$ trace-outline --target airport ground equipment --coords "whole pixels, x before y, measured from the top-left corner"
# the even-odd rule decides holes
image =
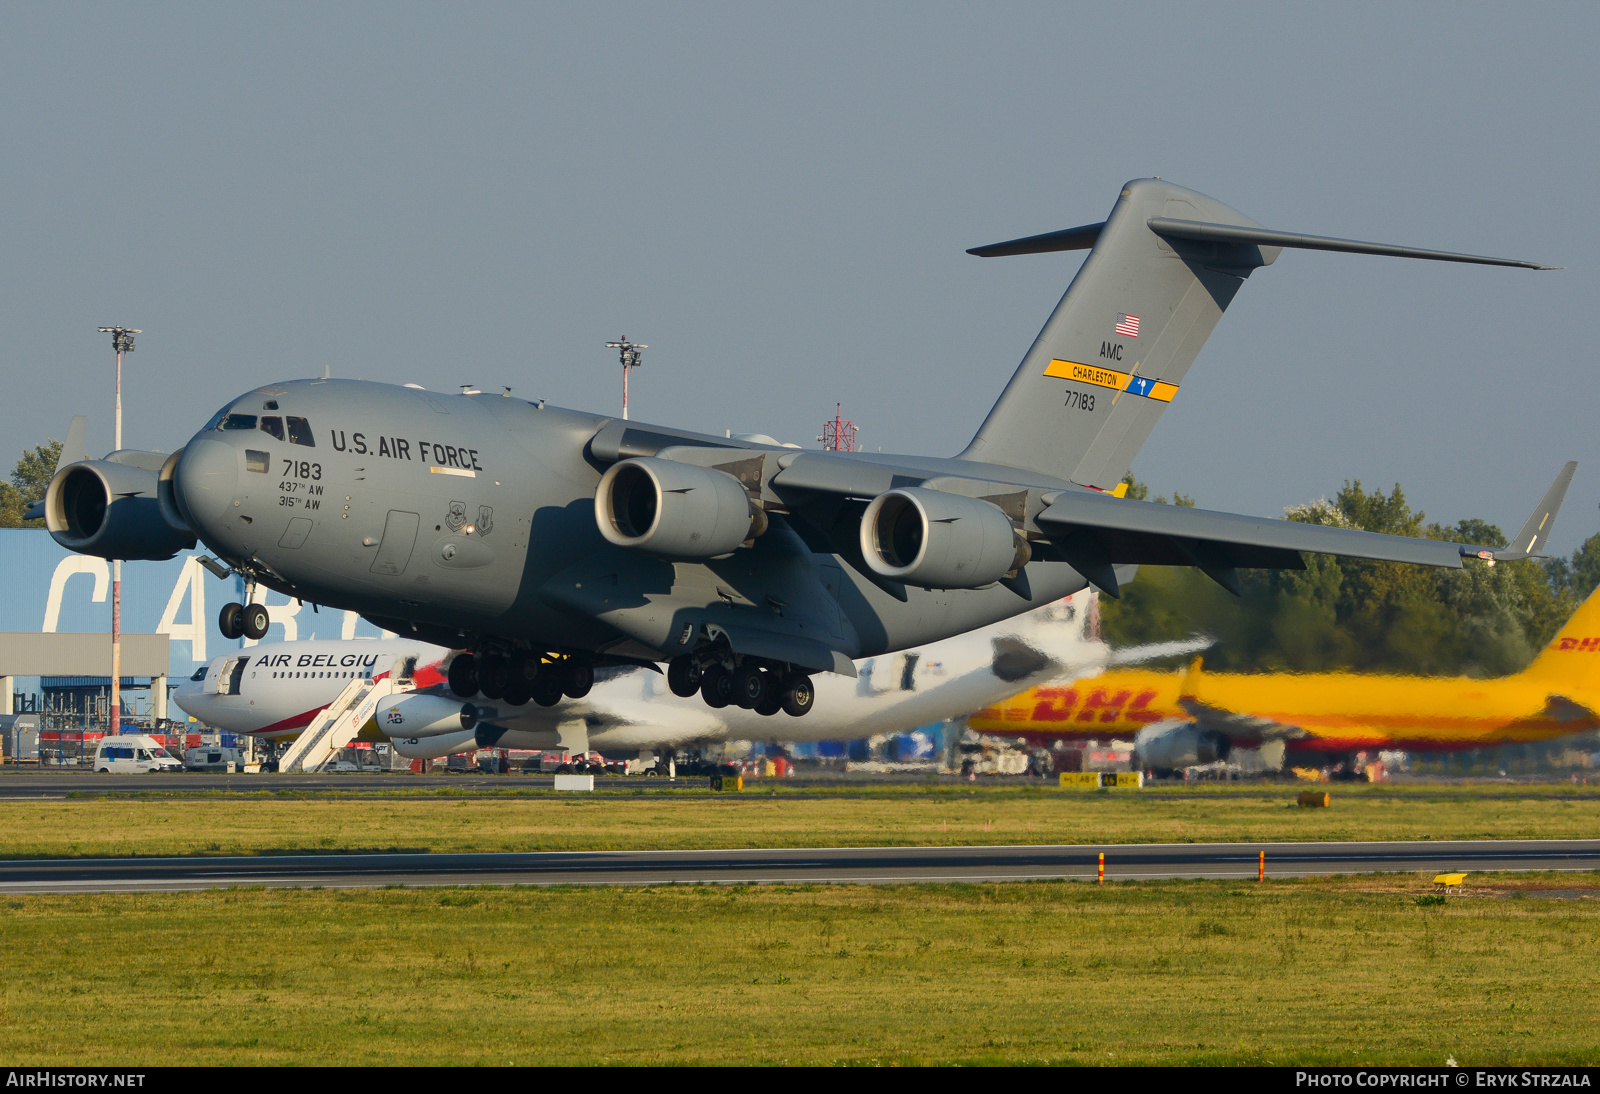
[[[280,760],[280,770],[287,773],[316,771],[339,750],[347,746],[375,716],[381,703],[392,696],[405,694],[413,689],[413,680],[408,662],[400,661],[388,672],[375,679],[354,678],[343,690],[296,739]]]
[[[198,540],[214,553],[216,572],[242,576],[247,595],[219,615],[226,634],[260,638],[266,615],[249,607],[257,585],[315,604],[355,610],[386,630],[471,653],[451,687],[465,698],[495,690],[510,700],[584,694],[597,666],[669,663],[676,687],[697,686],[706,704],[806,714],[813,673],[854,674],[853,659],[910,648],[1005,619],[1092,585],[1116,597],[1121,566],[1191,565],[1237,593],[1239,568],[1303,568],[1302,551],[1448,567],[1533,555],[1554,513],[1536,514],[1539,532],[1502,550],[1131,501],[1114,492],[1244,280],[1289,247],[1530,268],[1532,263],[1269,230],[1216,200],[1157,178],[1127,182],[1106,221],[973,250],[982,257],[1087,248],[1089,255],[971,442],[953,459],[790,449],[753,439],[717,437],[475,392],[449,396],[409,386],[321,378],[266,384],[231,401],[174,455],[125,451],[60,467],[43,504],[49,532],[67,548],[108,558],[165,558]]]

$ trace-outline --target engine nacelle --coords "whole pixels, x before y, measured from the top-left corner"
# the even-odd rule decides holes
[[[473,730],[477,723],[477,713],[474,705],[432,694],[411,693],[394,698],[380,705],[374,715],[378,729],[391,738],[427,738]]]
[[[1135,737],[1135,752],[1141,767],[1163,770],[1174,770],[1226,760],[1232,749],[1228,738],[1220,734],[1202,730],[1191,722],[1167,722],[1144,727]]]
[[[398,754],[408,759],[438,759],[458,752],[475,751],[480,747],[475,731],[468,730],[426,737],[391,738],[391,745]]]
[[[158,500],[159,471],[110,460],[80,461],[59,469],[52,479],[45,500],[45,523],[55,541],[75,552],[122,560],[164,560],[196,545],[195,533],[173,513],[178,523],[164,515]]]
[[[1010,520],[1002,510],[987,501],[921,488],[896,488],[876,497],[867,507],[860,525],[860,548],[869,567],[883,577],[920,587],[970,589],[990,585],[1027,561],[1027,544],[1016,535]]]
[[[653,458],[638,458],[617,462],[603,475],[596,494],[595,511],[598,528],[609,543],[672,558],[710,558],[732,552],[751,536],[757,514],[742,483],[725,472]]]

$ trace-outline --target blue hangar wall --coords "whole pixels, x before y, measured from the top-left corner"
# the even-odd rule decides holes
[[[75,554],[61,547],[42,529],[0,529],[0,632],[89,632],[109,635],[111,626],[111,564],[106,560]],[[217,579],[197,563],[202,551],[192,551],[163,562],[123,562],[122,626],[125,633],[166,633],[170,639],[170,679],[182,679],[211,658],[254,642],[223,639],[216,620],[223,603],[244,600],[243,579]],[[381,637],[380,630],[353,613],[304,605],[261,589],[273,623],[264,641]]]

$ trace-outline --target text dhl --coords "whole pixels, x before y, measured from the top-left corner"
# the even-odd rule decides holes
[[[1102,687],[1089,691],[1080,703],[1080,691],[1075,688],[1046,688],[1034,690],[1035,703],[1030,714],[1025,704],[1007,705],[1002,708],[1001,717],[1007,721],[1110,723],[1120,720],[1143,724],[1161,721],[1161,713],[1147,709],[1158,693],[1152,688],[1136,693],[1126,689],[1114,692]]]
[[[1566,637],[1559,640],[1558,649],[1563,651],[1572,650],[1578,650],[1582,652],[1600,652],[1600,637],[1588,637],[1582,638]]]

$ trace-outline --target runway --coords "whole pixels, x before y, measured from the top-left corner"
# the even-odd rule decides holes
[[[331,854],[325,855],[15,860],[0,864],[0,892],[35,893],[177,891],[239,886],[355,888],[388,886],[521,885],[601,885],[987,882],[1095,878],[1099,853],[1105,853],[1107,882],[1165,878],[1255,879],[1261,851],[1266,851],[1268,877],[1394,872],[1600,870],[1600,840],[1432,841],[1383,843],[1149,844],[1140,845],[778,849],[450,854]]]

